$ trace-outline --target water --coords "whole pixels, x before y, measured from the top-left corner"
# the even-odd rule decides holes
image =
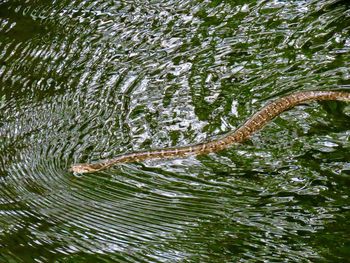
[[[111,1],[106,0],[84,1],[26,1],[0,0],[0,262],[345,262],[350,256],[350,155],[349,105],[334,102],[305,104],[283,114],[245,143],[217,154],[195,158],[151,161],[121,165],[105,171],[76,177],[67,171],[72,163],[95,161],[132,151],[198,143],[234,129],[270,100],[293,91],[347,89],[350,84],[350,11],[348,1]]]

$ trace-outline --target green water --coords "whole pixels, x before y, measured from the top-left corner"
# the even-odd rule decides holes
[[[205,156],[124,164],[105,171],[82,176],[73,175],[67,171],[72,163],[96,161],[132,151],[198,143],[223,134],[239,126],[253,113],[271,100],[294,91],[350,89],[350,6],[348,1],[240,1],[126,1],[106,0],[34,1],[0,0],[0,262],[346,262],[350,257],[350,105],[338,102],[313,103],[302,105],[282,114],[248,141],[222,152]]]

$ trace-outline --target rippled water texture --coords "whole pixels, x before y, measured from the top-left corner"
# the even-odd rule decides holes
[[[76,0],[48,1],[0,0],[0,262],[345,262],[350,256],[350,105],[338,102],[313,103],[299,106],[277,118],[247,142],[219,153],[207,156],[126,164],[101,172],[80,176],[71,174],[68,169],[73,163],[95,161],[131,151],[192,144],[220,135],[240,125],[254,112],[271,100],[294,91],[348,89],[350,84],[350,7],[348,1],[156,1]]]

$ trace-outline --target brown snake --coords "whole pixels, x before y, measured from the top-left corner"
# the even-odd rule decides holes
[[[284,111],[304,102],[311,101],[334,100],[350,102],[350,92],[334,91],[302,91],[282,97],[268,104],[249,118],[244,124],[237,129],[231,132],[229,132],[221,138],[217,139],[211,141],[190,146],[186,146],[174,148],[161,149],[148,151],[129,153],[120,155],[112,159],[103,160],[95,163],[90,163],[76,164],[71,167],[70,171],[78,173],[89,173],[108,168],[116,164],[131,162],[137,162],[151,159],[162,158],[181,157],[191,155],[201,155],[219,151],[225,149],[233,144],[240,143],[244,141],[275,117]]]

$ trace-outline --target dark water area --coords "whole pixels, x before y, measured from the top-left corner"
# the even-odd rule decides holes
[[[214,138],[234,129],[269,101],[295,91],[350,89],[350,5],[348,1],[323,0],[319,1],[122,1],[106,0],[34,1],[0,0],[0,262],[346,262],[350,256],[350,104],[329,102],[303,104],[279,116],[248,141],[224,151],[206,156],[149,161],[119,165],[107,170],[81,176],[70,173],[68,169],[73,163],[97,161],[127,152],[193,144]]]

